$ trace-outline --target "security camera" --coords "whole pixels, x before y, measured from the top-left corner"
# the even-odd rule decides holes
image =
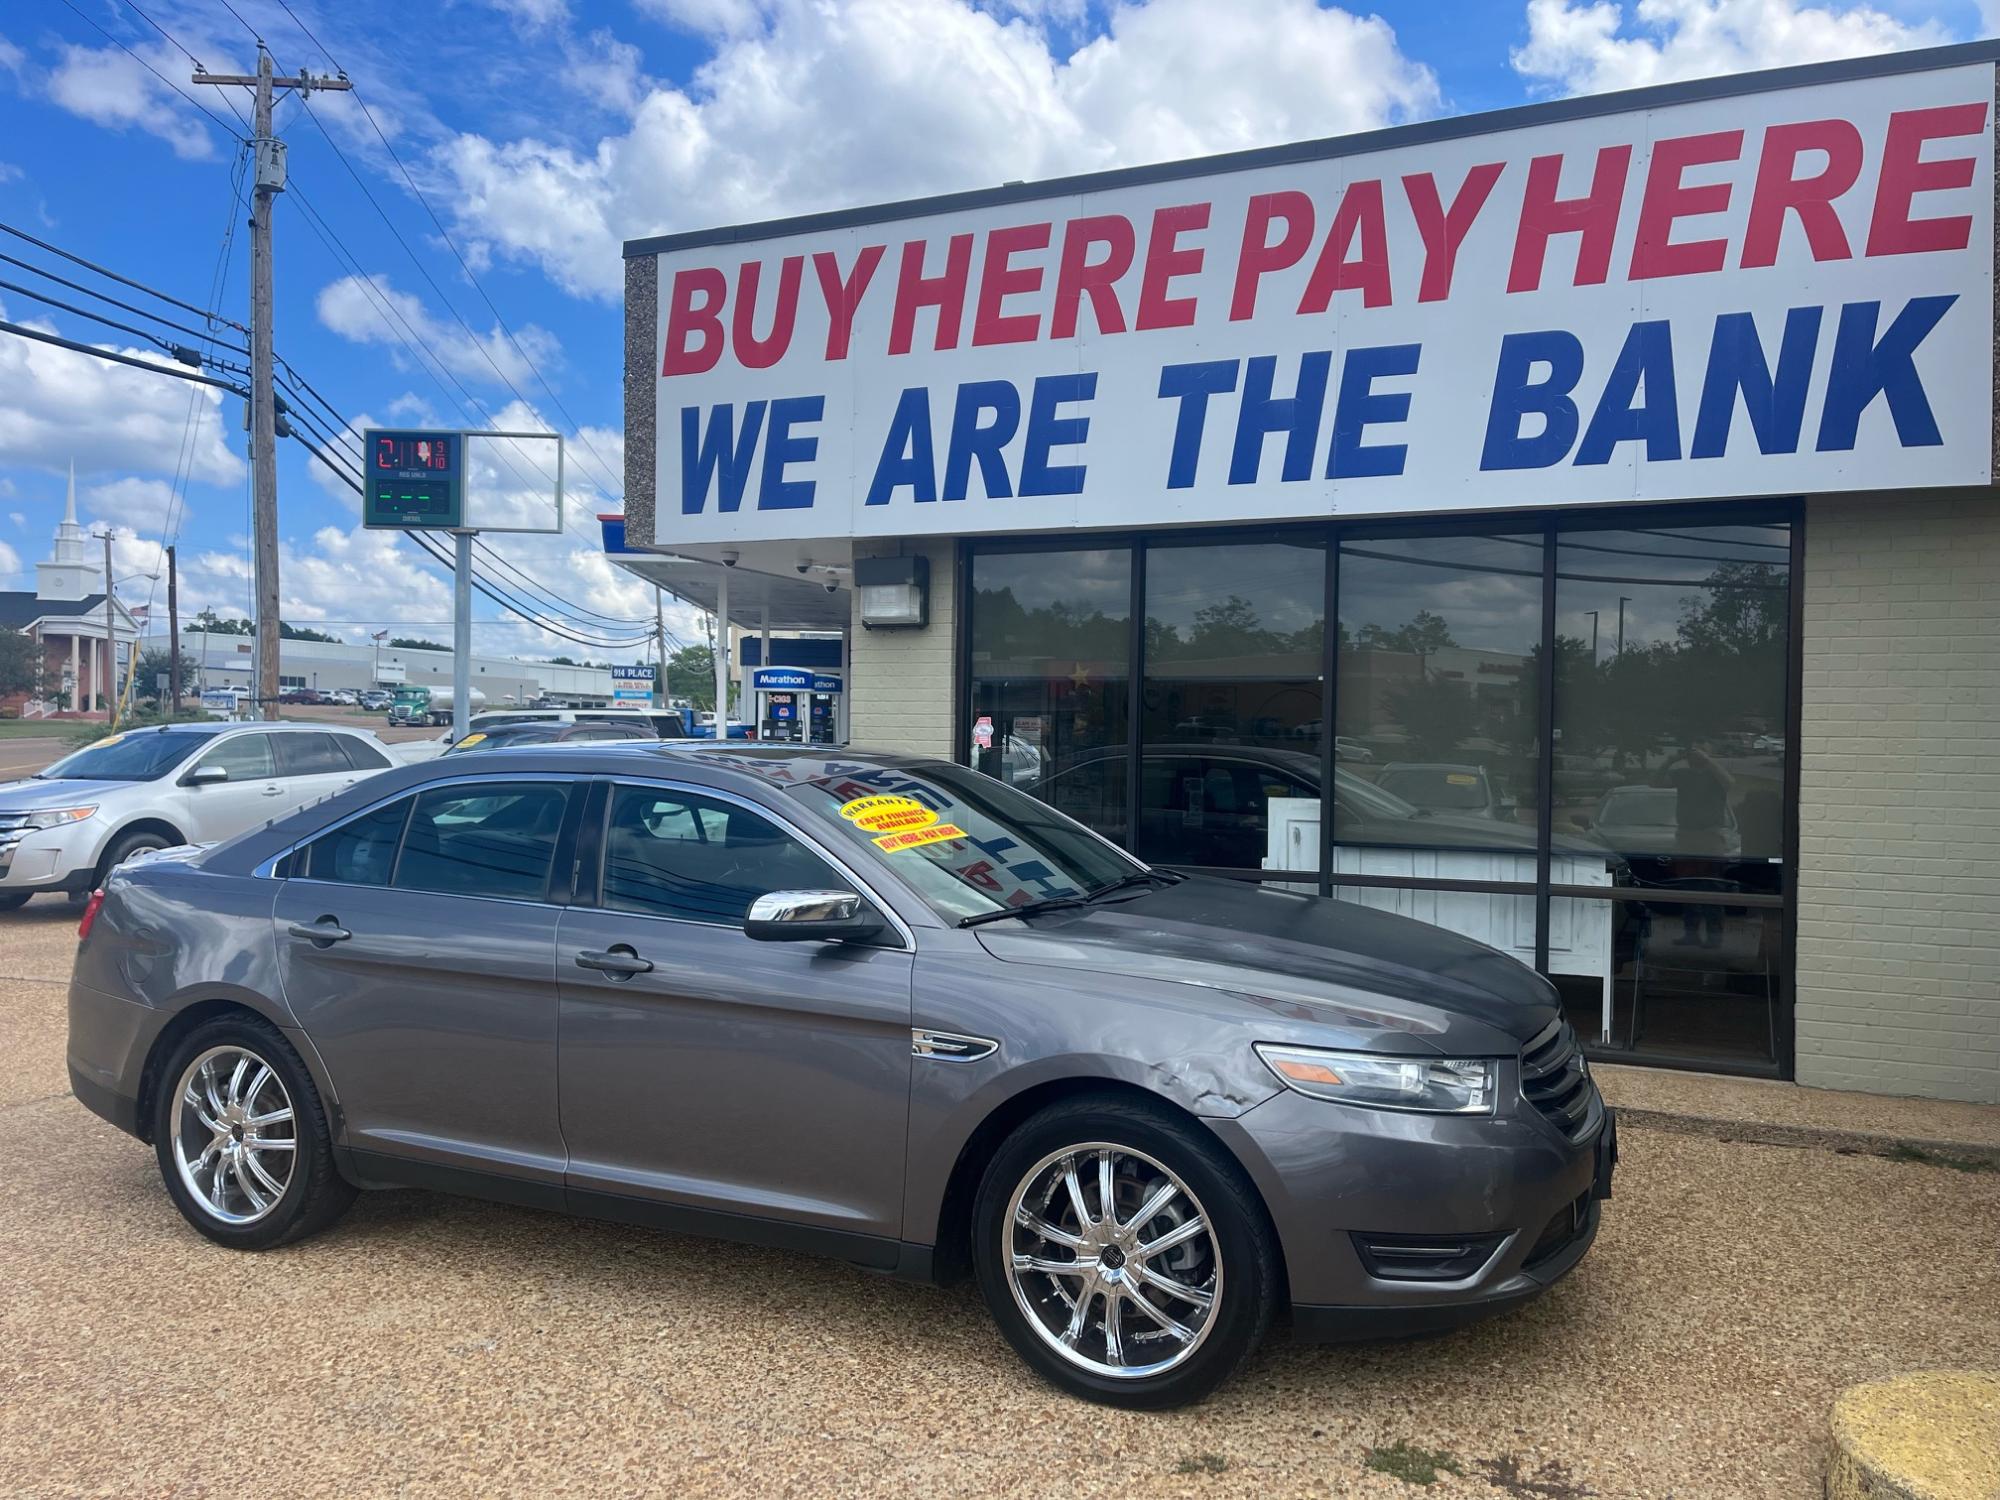
[[[725,567],[734,568],[739,560],[739,553],[733,550],[722,552],[721,559]]]
[[[802,576],[809,573],[813,565],[809,558],[800,558],[795,564],[795,571]]]
[[[824,582],[823,586],[829,594],[837,593],[839,589],[839,584],[836,579],[830,578]]]

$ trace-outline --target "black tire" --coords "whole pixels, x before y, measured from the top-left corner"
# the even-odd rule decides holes
[[[0,912],[12,911],[21,908],[31,898],[32,892],[17,891],[0,893]]]
[[[986,1168],[974,1204],[972,1257],[980,1288],[1003,1334],[1026,1362],[1053,1385],[1087,1400],[1133,1409],[1167,1409],[1201,1400],[1221,1384],[1256,1349],[1270,1327],[1281,1294],[1282,1274],[1274,1230],[1256,1189],[1222,1146],[1164,1108],[1117,1096],[1085,1096],[1053,1104],[1025,1121],[1005,1140]],[[1198,1253],[1219,1259],[1219,1291],[1201,1321],[1188,1303],[1179,1316],[1197,1327],[1192,1346],[1182,1353],[1174,1342],[1156,1342],[1164,1357],[1153,1362],[1134,1354],[1131,1364],[1180,1362],[1149,1374],[1101,1373],[1083,1364],[1084,1351],[1059,1352],[1052,1323],[1076,1305],[1068,1287],[1099,1284],[1048,1275],[1038,1285],[1064,1288],[1062,1300],[1036,1296],[1027,1288],[1034,1272],[1024,1273],[1019,1297],[1010,1264],[1019,1233],[1010,1218],[1015,1194],[1054,1170],[1048,1162],[1073,1148],[1099,1142],[1152,1160],[1132,1165],[1145,1194],[1144,1173],[1154,1167],[1180,1180],[1182,1204],[1191,1196],[1214,1236]],[[1106,1250],[1100,1263],[1127,1278],[1125,1293],[1096,1292],[1100,1343],[1099,1365],[1111,1360],[1104,1308],[1134,1288],[1149,1300],[1175,1306],[1153,1283],[1131,1281],[1131,1261],[1112,1263]],[[1130,1301],[1121,1303],[1120,1322],[1150,1341],[1175,1337],[1142,1318]],[[1074,1231],[1085,1217],[1060,1204],[1051,1209]],[[1112,1219],[1133,1214],[1114,1192]],[[1078,1159],[1081,1177],[1097,1154]]]
[[[98,865],[93,882],[93,886],[101,886],[115,866],[138,853],[172,847],[174,842],[162,833],[141,829],[127,832],[113,841]],[[79,894],[78,899],[87,896],[88,892]]]
[[[273,1025],[246,1012],[203,1022],[180,1040],[160,1066],[153,1104],[153,1137],[163,1182],[182,1215],[200,1232],[220,1245],[248,1251],[269,1249],[320,1231],[341,1215],[358,1191],[339,1175],[332,1158],[330,1132],[324,1107],[311,1077],[295,1051]],[[180,1082],[196,1060],[219,1049],[237,1049],[270,1066],[291,1110],[292,1164],[275,1200],[250,1223],[229,1222],[191,1189],[181,1170],[174,1133],[175,1113],[184,1106]]]

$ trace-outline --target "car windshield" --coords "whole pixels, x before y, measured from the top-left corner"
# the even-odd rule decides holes
[[[940,915],[953,920],[1049,898],[1081,897],[1141,871],[1144,867],[1039,800],[967,768],[932,762],[916,768],[857,768],[853,776],[836,775],[789,787],[790,794],[825,814],[841,831],[850,849],[897,872]]]
[[[1488,804],[1488,793],[1483,779],[1476,771],[1452,766],[1386,767],[1376,784],[1384,790],[1418,807],[1450,811],[1484,809]]]
[[[195,732],[169,733],[154,731],[111,735],[69,755],[41,771],[36,779],[65,780],[143,781],[162,776],[208,742],[209,735]]]
[[[1676,821],[1676,793],[1674,789],[1633,786],[1613,790],[1605,796],[1599,814],[1599,822],[1619,824],[1671,825]]]

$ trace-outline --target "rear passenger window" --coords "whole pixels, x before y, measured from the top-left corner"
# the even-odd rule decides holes
[[[374,810],[323,835],[308,845],[294,871],[303,878],[372,886],[387,886],[393,870],[397,848],[414,799],[406,797]]]
[[[757,896],[780,890],[852,890],[852,885],[815,853],[769,819],[741,807],[694,794],[618,786],[612,800],[606,845],[603,904],[612,909],[726,925],[740,925]]]
[[[372,771],[387,768],[391,763],[383,753],[358,736],[342,735],[333,737],[336,744],[344,754],[350,768],[359,771]]]
[[[353,769],[332,735],[314,732],[282,734],[275,739],[280,775],[286,777],[337,774]]]
[[[531,900],[543,898],[565,807],[565,788],[551,783],[499,784],[442,788],[420,794],[409,822],[394,879],[395,887],[443,893]]]

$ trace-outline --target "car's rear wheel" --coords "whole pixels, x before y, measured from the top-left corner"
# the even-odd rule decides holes
[[[1060,1102],[1027,1121],[1003,1144],[986,1171],[974,1207],[974,1263],[989,1307],[1017,1353],[1055,1385],[1089,1399],[1132,1408],[1165,1408],[1198,1400],[1218,1386],[1261,1341],[1275,1310],[1280,1280],[1273,1233],[1255,1191],[1220,1147],[1168,1113],[1116,1098]]]
[[[267,1249],[324,1228],[348,1206],[356,1192],[334,1168],[325,1113],[316,1088],[298,1056],[276,1029],[258,1018],[244,1015],[219,1018],[195,1028],[179,1043],[161,1071],[153,1134],[163,1180],[177,1207],[193,1226],[218,1243],[245,1250]]]
[[[136,830],[122,836],[112,843],[98,866],[93,885],[101,886],[111,870],[121,863],[137,854],[172,847],[172,842],[165,834],[146,830]],[[81,894],[87,897],[88,891]]]

